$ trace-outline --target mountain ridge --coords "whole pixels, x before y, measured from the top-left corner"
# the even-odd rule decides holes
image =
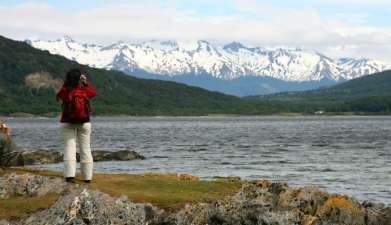
[[[84,64],[99,68],[121,70],[125,68],[116,66],[112,63],[120,58],[130,63],[126,66],[126,70],[142,70],[154,74],[171,76],[208,74],[218,79],[230,80],[245,76],[271,77],[286,81],[318,81],[324,79],[328,79],[336,81],[353,79],[361,76],[378,72],[391,68],[391,64],[364,58],[359,59],[343,58],[335,60],[320,53],[297,48],[275,48],[247,47],[238,42],[232,42],[222,46],[211,45],[207,40],[187,41],[177,41],[171,40],[161,41],[153,40],[134,44],[121,41],[105,46],[92,44],[80,43],[68,36],[53,41],[35,40],[25,40],[34,47],[46,50],[54,54],[59,54]]]
[[[316,89],[325,85],[331,85],[343,82],[368,74],[379,72],[391,68],[391,64],[387,64],[376,60],[364,59],[343,58],[335,60],[320,53],[297,48],[282,48],[248,47],[238,42],[232,42],[222,46],[213,45],[206,40],[184,41],[167,40],[163,41],[154,40],[133,44],[120,41],[106,46],[86,43],[80,43],[67,36],[52,41],[36,40],[24,40],[33,47],[61,55],[67,58],[92,67],[120,71],[141,78],[150,78],[173,81],[238,96],[265,94],[288,91]],[[212,82],[204,82],[208,79]]]

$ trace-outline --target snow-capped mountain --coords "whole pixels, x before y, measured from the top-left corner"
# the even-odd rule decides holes
[[[47,50],[53,54],[58,54],[83,64],[99,68],[118,70],[137,76],[137,73],[157,75],[164,79],[178,79],[182,76],[208,76],[214,79],[232,81],[240,78],[249,77],[272,78],[284,81],[295,82],[306,82],[326,80],[336,82],[348,80],[368,74],[379,72],[387,69],[391,69],[391,65],[374,60],[345,58],[335,60],[316,52],[307,51],[302,49],[282,48],[263,48],[259,47],[249,48],[237,42],[233,42],[224,46],[215,46],[203,40],[183,42],[179,41],[158,41],[154,40],[136,44],[120,42],[105,46],[78,43],[68,36],[53,41],[35,40],[25,40],[32,46],[40,49]]]

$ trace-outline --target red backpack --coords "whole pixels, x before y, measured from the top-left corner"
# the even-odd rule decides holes
[[[67,117],[69,120],[69,122],[83,122],[89,118],[90,110],[90,106],[88,96],[85,90],[83,89],[74,89],[72,90],[71,90],[68,96],[68,100],[64,106],[64,113],[66,113]]]

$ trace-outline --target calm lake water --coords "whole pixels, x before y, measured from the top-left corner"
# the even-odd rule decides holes
[[[215,177],[232,175],[250,179],[269,179],[277,181],[286,181],[291,185],[315,185],[326,191],[346,194],[360,199],[391,204],[391,117],[345,117],[109,117],[96,117],[92,119],[93,126],[92,143],[93,149],[133,149],[148,159],[125,162],[95,162],[95,170],[101,172],[126,173],[164,172],[190,173],[206,179]],[[13,129],[13,138],[19,146],[29,149],[62,149],[62,143],[59,134],[60,124],[57,119],[37,118],[6,118],[4,119]],[[39,167],[61,170],[63,164],[39,165]]]

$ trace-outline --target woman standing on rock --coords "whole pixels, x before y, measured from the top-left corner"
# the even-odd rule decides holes
[[[62,134],[65,146],[64,153],[64,176],[67,182],[76,182],[74,181],[76,170],[76,141],[78,142],[80,149],[80,161],[81,179],[88,183],[92,180],[93,168],[93,160],[91,152],[90,143],[91,125],[89,115],[90,117],[90,107],[89,100],[95,96],[96,92],[92,85],[87,81],[87,77],[81,73],[79,69],[72,69],[66,73],[65,81],[59,92],[57,94],[57,101],[62,100],[62,109],[61,122],[63,123],[62,128]]]

